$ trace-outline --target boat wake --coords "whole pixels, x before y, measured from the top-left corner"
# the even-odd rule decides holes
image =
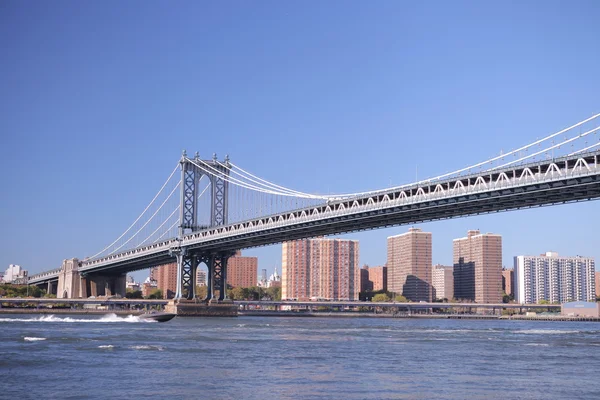
[[[68,323],[145,323],[152,323],[157,321],[151,320],[132,315],[121,317],[113,313],[105,315],[101,318],[88,319],[88,318],[58,317],[54,315],[46,315],[35,318],[0,318],[0,323],[5,322],[45,322]]]

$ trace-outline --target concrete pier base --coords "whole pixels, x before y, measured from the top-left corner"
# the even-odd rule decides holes
[[[174,313],[179,316],[200,317],[237,317],[239,308],[230,301],[215,302],[211,301],[209,304],[202,302],[191,300],[171,300],[165,307],[166,312]]]

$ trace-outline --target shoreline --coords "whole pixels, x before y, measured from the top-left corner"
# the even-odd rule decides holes
[[[240,311],[237,316],[254,316],[277,317],[339,318],[378,318],[407,319],[452,319],[475,320],[510,320],[545,321],[592,322],[600,322],[600,318],[584,317],[573,317],[557,315],[558,316],[546,316],[542,315],[538,316],[514,315],[510,316],[506,315],[462,314],[389,314],[382,313],[380,314],[368,313],[340,312],[336,313],[320,312],[305,312],[273,311],[269,312],[265,311]]]
[[[282,311],[238,311],[237,317],[282,317],[305,318],[379,318],[402,319],[454,319],[469,320],[542,321],[569,322],[600,322],[600,318],[585,317],[553,316],[537,316],[515,315],[510,316],[466,314],[399,314],[344,312],[304,312]],[[142,310],[96,310],[92,309],[86,310],[58,309],[22,309],[0,308],[0,314],[35,314],[44,315],[59,314],[63,315],[67,314],[74,315],[98,315],[115,314],[120,316],[129,315],[137,316],[146,313]]]

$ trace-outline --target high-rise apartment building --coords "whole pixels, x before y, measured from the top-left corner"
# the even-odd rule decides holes
[[[502,236],[495,234],[481,234],[479,230],[470,230],[465,238],[453,239],[454,288],[454,298],[465,300],[472,300],[478,303],[501,303],[502,299]]]
[[[360,292],[372,291],[373,289],[372,283],[369,279],[369,269],[368,265],[364,265],[360,270]]]
[[[360,271],[358,267],[359,255],[359,246],[358,241],[350,240],[318,238],[284,242],[282,246],[282,275],[281,279],[282,299],[291,299],[306,300],[312,298],[319,298],[335,300],[357,300],[360,287]]]
[[[432,266],[432,273],[433,299],[444,299],[451,300],[454,296],[454,284],[453,267],[440,265],[439,264]]]
[[[412,228],[406,233],[394,236],[388,237],[387,249],[388,253],[387,263],[388,273],[388,290],[398,295],[401,294],[411,301],[431,301],[432,297],[431,275],[432,255],[432,234],[417,228]]]
[[[227,283],[233,287],[252,287],[257,285],[258,277],[258,261],[257,257],[248,257],[242,256],[240,250],[232,257],[228,259],[227,266]]]
[[[172,298],[175,296],[177,285],[177,263],[169,263],[151,269],[150,276],[152,280],[156,281],[157,288],[161,290],[163,295],[163,298],[168,299]]]
[[[559,257],[558,253],[548,252],[539,256],[518,256],[514,258],[515,290],[515,300],[520,303],[531,304],[546,300],[552,303],[556,302],[585,301],[595,301],[596,294],[595,271],[595,263],[593,258],[579,257]]]
[[[373,267],[368,267],[368,278],[370,282],[371,290],[376,291],[387,290],[387,266],[377,266]]]
[[[600,291],[600,272],[595,272],[595,281],[596,295],[597,297]]]
[[[505,294],[514,296],[513,290],[514,274],[514,270],[512,269],[504,269],[503,267],[502,274],[502,288]]]

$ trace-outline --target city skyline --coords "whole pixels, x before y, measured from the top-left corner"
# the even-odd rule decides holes
[[[482,277],[487,276],[487,273],[483,274],[477,279],[479,283],[473,283],[473,289],[474,291],[477,285],[490,286],[496,287],[506,294],[512,294],[515,289],[513,285],[513,278],[508,278],[513,276],[514,270],[514,265],[512,266],[502,266],[501,270],[496,271],[502,273],[495,280],[487,282],[484,278],[481,282]],[[501,237],[503,235],[491,233],[482,233],[477,230],[469,230],[467,233],[467,237],[455,239],[453,239],[454,252],[453,257],[457,259],[462,255],[459,250],[458,254],[456,250],[462,247],[456,245],[470,238],[485,238],[486,244],[489,239],[499,239],[499,251],[502,252]],[[419,229],[411,228],[408,231],[394,236],[387,238],[388,256],[389,258],[390,244],[390,240],[409,238],[413,235],[423,235],[426,237],[426,241],[422,243],[426,248],[424,253],[425,257],[431,251],[428,247],[432,240],[433,235],[429,232],[423,232]],[[430,263],[432,264],[428,270],[431,280],[431,289],[434,289],[435,272],[436,268],[440,268],[449,272],[451,277],[453,272],[456,268],[456,263],[452,266],[443,266],[439,264]],[[387,270],[386,277],[386,281],[389,282],[389,276],[388,274],[390,270],[386,263],[382,266],[369,266],[368,264],[364,264],[360,271],[362,272],[366,272],[365,268],[372,272],[379,269],[383,268]],[[252,275],[256,274],[257,280],[258,282],[258,260],[253,257],[241,257],[241,252],[237,252],[234,258],[248,259],[252,258],[252,264],[257,266],[251,272]],[[524,255],[516,256],[512,256],[514,260],[521,257],[532,258],[534,259],[547,256],[549,254],[557,254],[555,253],[547,252],[540,255],[532,255],[536,253],[527,253]],[[475,252],[472,254],[479,254],[476,256],[485,259],[488,257],[483,255],[480,250],[471,250],[469,245],[468,253]],[[405,260],[411,260],[415,256],[410,253],[404,253],[399,256]],[[580,255],[573,257],[566,257],[569,258],[582,258],[587,260],[591,260],[592,268],[595,265],[593,257],[586,257]],[[306,240],[294,241],[298,243],[307,241],[316,243],[320,242],[323,238],[315,238]],[[407,293],[401,290],[400,291],[388,288],[387,286],[388,291],[404,295],[406,297]],[[498,250],[492,250],[492,255],[493,253],[491,260],[494,261],[497,257]],[[501,296],[494,300],[484,300],[479,302],[501,302]],[[450,287],[450,293],[454,294],[454,281],[453,278]],[[484,246],[489,246],[493,249],[498,245],[490,243]],[[200,267],[198,271],[205,276],[205,271]],[[437,282],[442,282],[449,277],[442,278],[441,276],[436,279],[443,279]],[[254,284],[241,285],[244,287],[257,286]],[[352,242],[354,242],[358,245],[360,241],[349,239]],[[362,274],[358,275],[362,284],[363,278]],[[600,276],[600,271],[596,275],[596,281]],[[368,273],[364,275],[368,280],[370,275]],[[415,240],[407,240],[407,244],[411,243]],[[367,289],[370,290],[382,290],[379,288]],[[287,242],[289,246],[294,244],[294,242]],[[275,270],[280,269],[280,267],[275,267]],[[435,295],[435,290],[430,293]],[[498,265],[496,265],[494,269],[498,269]],[[448,297],[445,293],[443,297]],[[361,253],[357,251],[357,255]],[[170,275],[174,275],[174,271]],[[506,285],[507,290],[504,289]],[[411,245],[412,247],[416,242]],[[482,246],[480,244],[476,246]],[[441,283],[443,287],[444,283]],[[517,296],[515,295],[515,301]],[[451,299],[454,296],[450,296]]]
[[[243,250],[244,256],[257,257],[257,272],[263,269],[267,269],[267,276],[271,275],[275,269],[281,270],[281,244],[277,244],[260,248],[249,248]],[[362,257],[364,253],[372,254],[373,251],[365,250],[361,240],[356,237],[372,233],[368,231],[348,234],[327,236],[328,239],[339,239],[358,240],[361,244],[361,251],[359,255],[359,265],[385,265],[387,258],[387,242],[385,237],[382,243],[376,243],[376,247],[383,248],[383,252],[378,253],[378,257],[366,259]],[[462,233],[450,233],[450,241],[441,241],[437,236],[435,231],[431,230],[432,236],[432,265],[452,265],[452,241]],[[535,256],[544,253],[547,247],[540,247],[539,249],[525,250],[512,254],[507,253],[506,246],[506,236],[501,232],[495,232],[503,237],[502,252],[503,268],[513,268],[515,255]],[[381,229],[381,231],[393,231],[395,236],[406,233],[402,228],[431,226],[437,223],[444,223],[450,221],[438,221],[422,224],[406,225],[390,228]],[[138,282],[142,282],[150,273],[150,268],[129,273]],[[574,254],[599,260],[600,258],[575,250],[570,253],[556,250],[562,246],[550,246],[551,250],[564,254]],[[462,218],[467,219],[492,216],[494,214]],[[440,257],[440,247],[446,247],[444,254]],[[203,263],[198,267],[203,271],[207,270]],[[43,271],[29,271],[30,275]],[[482,233],[492,232],[492,230],[482,230]],[[467,230],[478,230],[467,226]],[[273,258],[272,251],[277,251]],[[380,262],[372,261],[379,258]],[[268,260],[262,260],[261,255]],[[448,260],[444,263],[438,260]],[[14,262],[10,264],[21,265]],[[595,270],[600,272],[597,266]],[[516,213],[524,211],[520,210]],[[424,230],[426,228],[418,228]],[[4,271],[4,267],[0,267]]]

